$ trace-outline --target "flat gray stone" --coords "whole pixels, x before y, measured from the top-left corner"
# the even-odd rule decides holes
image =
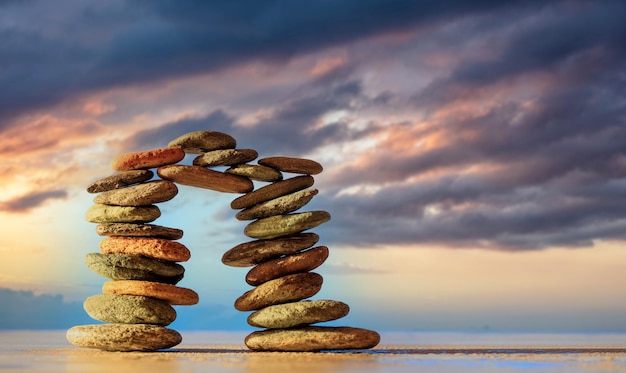
[[[271,329],[282,328],[289,328],[334,320],[344,317],[349,313],[349,306],[342,302],[331,300],[310,300],[283,304],[266,307],[253,313],[247,319],[249,325],[259,327]]]
[[[206,167],[221,166],[232,166],[246,163],[255,159],[258,157],[257,151],[252,149],[224,149],[220,150],[216,150],[204,153],[200,155],[193,160],[193,165]]]
[[[241,164],[229,168],[224,172],[236,175],[246,177],[252,180],[266,182],[272,182],[282,180],[283,176],[281,172],[273,168],[265,166],[248,164]]]
[[[151,224],[114,223],[103,223],[96,226],[96,233],[101,236],[119,236],[142,237],[147,237],[162,238],[172,240],[177,240],[183,238],[183,231],[180,229],[165,227],[159,225]]]
[[[325,211],[312,211],[282,215],[271,216],[257,220],[247,225],[244,229],[244,234],[249,237],[259,239],[271,239],[290,235],[304,231],[318,226],[330,220],[330,214]]]
[[[177,195],[178,189],[173,182],[165,180],[157,180],[135,185],[124,188],[104,192],[96,196],[93,201],[97,204],[103,204],[121,206],[144,206],[169,201]]]
[[[310,326],[301,328],[289,329],[273,329],[262,331],[257,331],[252,333],[246,337],[245,342],[246,346],[252,350],[257,351],[277,351],[310,352],[324,350],[341,350],[364,349],[374,348],[380,341],[380,336],[377,332],[364,329],[348,327],[332,327]]]
[[[297,210],[306,205],[319,191],[315,189],[309,189],[289,194],[269,201],[252,206],[237,213],[235,217],[239,220],[253,220],[278,215],[286,214]]]
[[[114,206],[102,204],[94,204],[87,211],[85,217],[88,222],[97,223],[147,223],[156,220],[161,214],[160,209],[155,205],[138,207],[128,206]]]
[[[155,175],[151,170],[133,170],[114,174],[94,182],[87,187],[87,191],[90,193],[100,193],[124,187],[130,185],[146,181],[150,179]]]
[[[80,347],[99,349],[107,351],[152,351],[170,348],[177,345],[182,341],[182,337],[177,331],[160,326],[147,324],[128,324],[114,323],[112,324],[99,324],[75,326],[69,329],[66,334],[67,340],[74,345]]]
[[[176,318],[176,312],[173,307],[164,301],[153,298],[142,296],[107,294],[99,294],[87,298],[83,303],[83,307],[90,317],[100,321],[112,323],[139,324],[149,324],[165,326],[171,324]]]
[[[149,258],[137,255],[117,254],[119,253],[111,254],[91,253],[86,255],[85,262],[89,269],[102,276],[114,280],[139,280],[165,283],[174,285],[180,281],[184,275],[184,267],[177,263]]]

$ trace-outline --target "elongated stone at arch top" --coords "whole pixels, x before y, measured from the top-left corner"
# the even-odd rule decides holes
[[[253,190],[254,185],[250,179],[235,175],[212,170],[199,166],[173,165],[168,165],[157,169],[157,174],[162,178],[180,184],[229,193],[247,193]]]
[[[169,142],[168,147],[180,148],[187,153],[196,154],[221,149],[230,149],[236,147],[236,140],[231,136],[222,132],[206,130],[187,133]]]
[[[111,166],[113,170],[120,171],[125,171],[154,168],[179,162],[184,158],[185,153],[182,149],[176,148],[161,148],[155,149],[123,154],[115,158],[111,162]]]

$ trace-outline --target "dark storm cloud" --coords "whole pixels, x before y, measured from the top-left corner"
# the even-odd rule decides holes
[[[15,213],[22,213],[27,212],[42,205],[48,201],[54,199],[66,199],[68,196],[67,191],[63,190],[50,190],[52,191],[33,192],[11,200],[0,202],[0,211],[3,211]]]
[[[59,1],[52,7],[44,2],[0,2],[0,11],[8,16],[0,21],[0,85],[5,88],[0,93],[0,129],[8,125],[7,120],[13,116],[58,103],[84,92],[211,71],[252,59],[279,61],[304,53],[378,34],[451,17],[518,6],[530,6],[535,2],[467,1],[430,2],[412,1],[301,1],[281,2],[256,0],[231,2],[193,1],[129,1],[125,3],[111,2],[97,5],[65,6]],[[43,12],[47,17],[44,23],[36,20]]]
[[[345,81],[343,77],[337,77],[337,81],[322,85],[316,80],[299,88],[300,93],[281,106],[272,114],[252,126],[244,126],[234,125],[237,119],[220,110],[215,111],[205,117],[185,119],[140,132],[125,141],[125,149],[145,149],[159,147],[186,132],[210,129],[230,134],[237,139],[239,148],[252,148],[258,151],[261,157],[278,155],[299,156],[323,145],[361,138],[374,131],[375,127],[358,131],[350,130],[347,123],[339,121],[317,128],[316,126],[325,114],[334,110],[349,109],[353,104],[376,105],[380,104],[378,97],[371,98],[363,93],[360,81]]]

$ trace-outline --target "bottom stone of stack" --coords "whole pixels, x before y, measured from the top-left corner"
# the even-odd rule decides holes
[[[302,352],[310,352],[324,350],[337,350],[368,349],[377,345],[380,341],[380,336],[377,332],[365,329],[349,327],[332,327],[310,326],[301,328],[289,329],[273,329],[253,332],[245,338],[245,343],[248,348],[255,351],[279,351]]]
[[[182,341],[182,337],[177,331],[160,326],[144,324],[129,324],[113,323],[111,324],[98,324],[74,326],[67,331],[66,336],[67,340],[74,345],[80,347],[99,349],[107,351],[152,351],[170,348],[177,345]]]

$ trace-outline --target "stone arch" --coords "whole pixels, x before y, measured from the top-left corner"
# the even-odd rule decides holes
[[[115,351],[149,351],[173,347],[183,340],[178,331],[165,327],[177,318],[172,305],[192,305],[198,303],[198,294],[191,289],[177,286],[184,274],[182,263],[190,258],[190,250],[178,241],[183,235],[183,230],[151,224],[161,215],[157,204],[173,199],[178,193],[177,184],[242,195],[231,201],[231,208],[237,210],[236,219],[250,221],[243,233],[254,240],[239,244],[225,252],[222,258],[224,264],[237,267],[253,267],[246,276],[246,283],[256,287],[237,298],[234,305],[238,311],[254,311],[247,319],[251,326],[266,329],[249,333],[244,342],[249,349],[263,351],[316,351],[330,349],[361,349],[374,347],[381,340],[377,332],[361,328],[318,326],[318,323],[339,319],[349,313],[348,304],[332,300],[307,300],[319,292],[323,281],[322,276],[312,271],[324,263],[329,254],[327,246],[315,246],[320,237],[310,230],[330,220],[330,214],[325,211],[297,212],[319,192],[313,187],[315,175],[322,172],[322,166],[314,160],[281,156],[258,159],[257,164],[251,164],[259,155],[254,149],[236,149],[236,139],[225,133],[207,130],[187,133],[171,141],[167,147],[124,154],[112,160],[110,165],[117,173],[99,180],[88,186],[87,191],[95,194],[94,203],[86,212],[86,220],[98,224],[95,232],[104,237],[100,243],[100,253],[89,253],[85,260],[88,267],[109,280],[103,284],[102,293],[85,299],[84,308],[91,317],[106,323],[71,327],[67,333],[67,339],[76,346]],[[191,165],[178,164],[187,154],[198,154]],[[268,183],[255,190],[252,180]],[[217,166],[228,166],[224,172],[212,169]],[[297,174],[285,180],[284,173]],[[159,179],[153,180],[155,168]]]

